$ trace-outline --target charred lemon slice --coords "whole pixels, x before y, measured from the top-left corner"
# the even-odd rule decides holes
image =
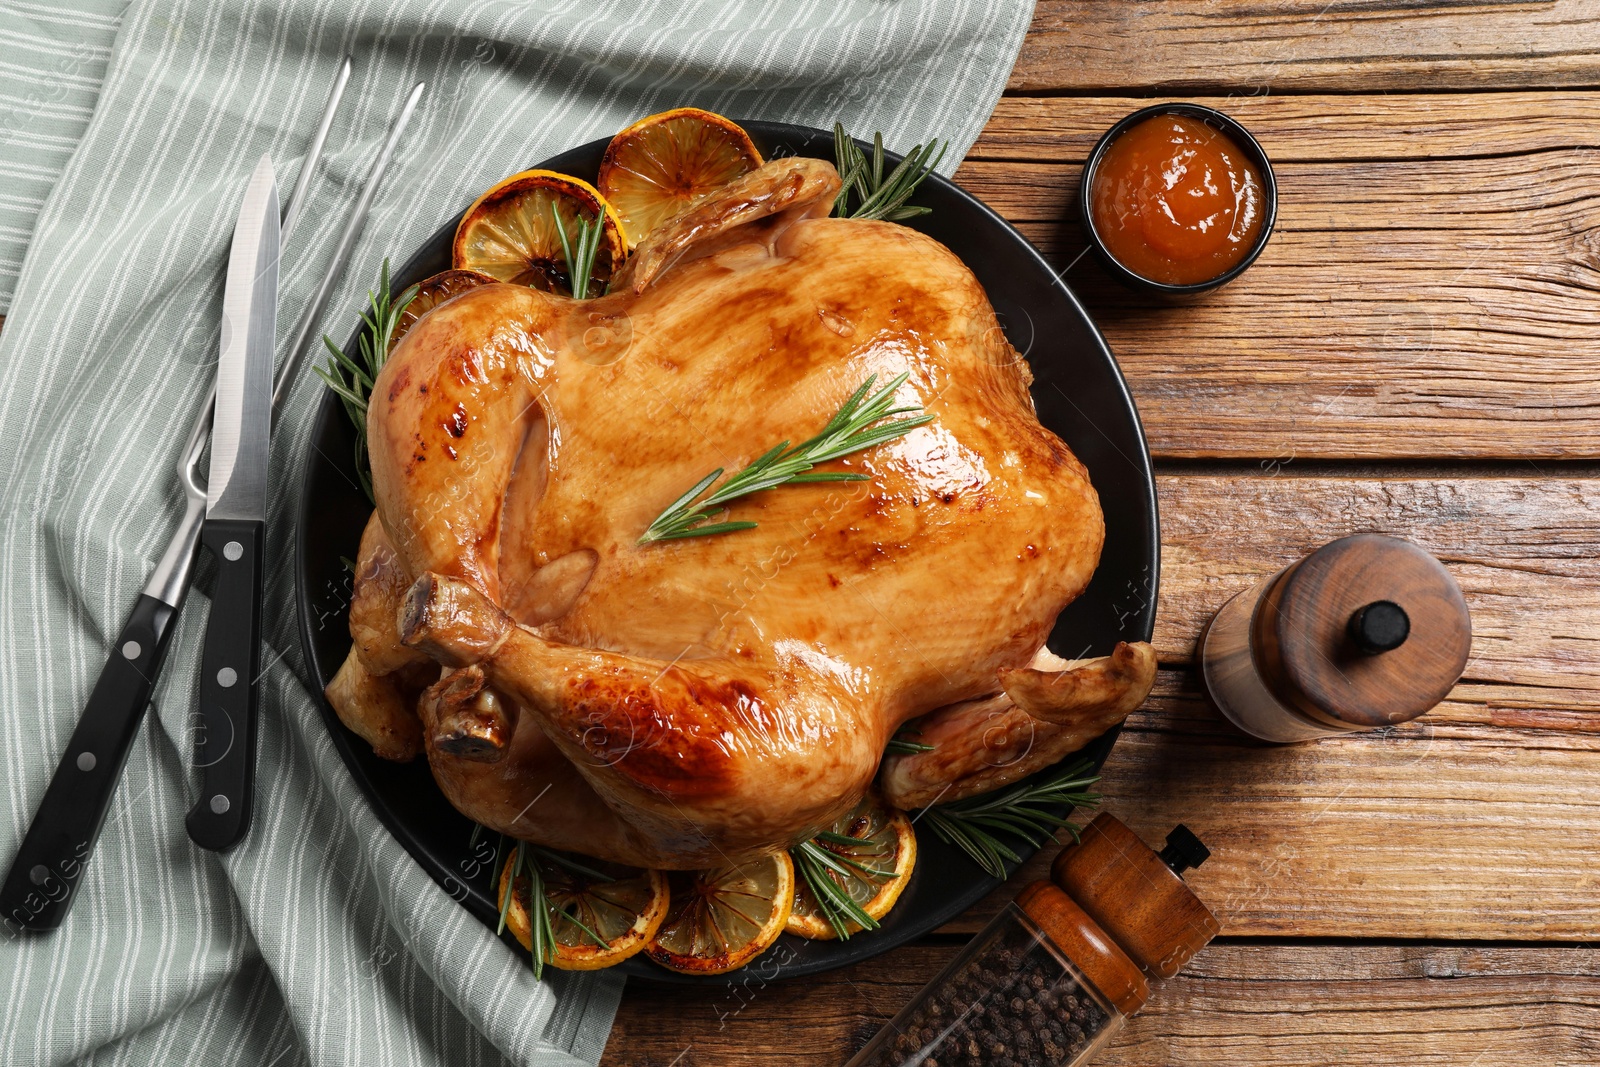
[[[911,877],[917,854],[915,831],[906,815],[869,796],[856,809],[811,841],[813,859],[803,860],[806,875],[798,881],[794,905],[787,924],[787,932],[809,939],[835,939],[841,925],[847,935],[864,929],[835,903],[841,893],[873,920],[881,919],[893,907]],[[819,903],[817,889],[831,900],[828,904]],[[830,885],[811,886],[813,879],[826,879]]]
[[[602,232],[591,275],[591,292],[598,292],[624,258],[625,250],[616,212],[593,187],[579,179],[545,170],[530,170],[508,177],[484,193],[464,214],[453,242],[453,268],[480,272],[501,281],[527,285],[549,292],[571,294],[574,287],[564,249],[579,246],[579,220],[600,221]]]
[[[435,307],[461,293],[480,285],[494,283],[496,279],[488,275],[473,270],[448,270],[432,276],[417,285],[415,294],[398,316],[395,328],[390,336],[389,351],[392,352],[403,336],[422,316]]]
[[[567,970],[595,970],[612,966],[642,951],[656,933],[667,914],[669,901],[666,878],[659,872],[590,860],[559,862],[541,850],[514,850],[501,873],[498,898],[505,907],[506,925],[523,946],[533,952],[534,932],[529,902],[536,875],[550,922],[540,939],[546,941],[546,963]],[[505,899],[509,886],[515,886],[509,902]]]
[[[615,135],[604,154],[598,176],[598,189],[620,214],[625,237],[630,247],[663,222],[687,210],[714,189],[758,167],[763,160],[746,132],[728,118],[695,108],[678,108],[639,120]]]
[[[671,902],[666,919],[645,952],[650,959],[668,969],[685,974],[718,975],[742,967],[766,950],[784,930],[794,898],[794,868],[787,853],[779,853],[738,866],[728,866],[701,872],[669,872]]]

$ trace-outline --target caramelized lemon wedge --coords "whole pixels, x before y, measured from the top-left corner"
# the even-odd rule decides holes
[[[742,967],[768,948],[784,930],[794,900],[794,869],[788,854],[780,852],[748,863],[698,872],[668,872],[671,900],[667,916],[645,954],[662,967],[685,974],[718,975]]]
[[[523,862],[536,864],[549,917],[551,940],[545,961],[563,970],[594,970],[613,966],[640,952],[656,934],[668,912],[668,886],[663,873],[587,859],[568,867],[536,854]],[[506,913],[506,926],[524,947],[533,950],[532,917],[529,910],[530,878],[526,870],[519,872]],[[512,853],[501,874],[498,899],[503,903],[518,855]]]
[[[714,189],[760,166],[763,159],[746,132],[726,117],[695,108],[679,108],[640,119],[617,134],[609,144],[599,170],[598,189],[621,215],[625,240],[631,248],[657,226],[695,205]]]
[[[603,228],[591,275],[591,292],[599,292],[624,259],[626,253],[617,213],[593,186],[577,178],[546,170],[529,170],[512,176],[491,187],[465,212],[455,235],[452,251],[453,268],[480,272],[500,281],[527,285],[549,292],[570,294],[574,287],[564,249],[578,244],[580,219],[601,224]]]

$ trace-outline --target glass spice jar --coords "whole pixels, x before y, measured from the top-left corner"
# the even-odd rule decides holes
[[[1181,881],[1181,871],[1204,861],[1210,854],[1186,827],[1176,827],[1161,855],[1151,851],[1117,819],[1102,812],[1056,860],[1050,880],[1033,883],[964,948],[962,952],[851,1060],[848,1067],[1067,1067],[1088,1062],[1149,998],[1149,976],[1170,977],[1219,931],[1215,918]]]

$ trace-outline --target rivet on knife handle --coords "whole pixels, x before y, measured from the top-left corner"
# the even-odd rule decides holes
[[[262,579],[261,554],[264,526],[259,520],[208,520],[201,539],[216,561],[218,569],[201,659],[195,761],[203,786],[184,823],[191,839],[202,847],[217,851],[233,847],[247,834],[253,810]]]
[[[115,642],[0,890],[0,919],[9,930],[51,930],[59,926],[71,908],[86,861],[94,848],[117,788],[122,769],[136,737],[173,630],[178,608],[148,595],[140,596]]]

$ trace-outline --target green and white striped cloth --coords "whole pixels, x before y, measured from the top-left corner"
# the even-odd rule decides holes
[[[953,143],[943,169],[952,170],[989,116],[1030,19],[1032,0],[256,0],[180,0],[122,5],[114,0],[0,0],[0,313],[0,562],[0,861],[8,864],[115,634],[182,509],[172,463],[213,375],[222,276],[236,205],[257,157],[269,151],[284,187],[292,180],[341,56],[353,52],[358,66],[285,263],[279,321],[286,334],[318,280],[370,160],[405,92],[419,79],[430,85],[322,328],[344,335],[385,254],[401,257],[493,180],[657,110],[690,103],[727,114],[883,131],[891,148],[938,135]],[[292,601],[290,506],[320,384],[308,374],[298,384],[274,439],[259,808],[249,841],[221,858],[190,846],[181,819],[192,791],[187,734],[205,596],[192,594],[112,813],[66,926],[50,936],[0,934],[0,1064],[568,1064],[598,1060],[621,988],[613,976],[556,974],[540,986],[523,963],[431,882],[377,821],[333,750],[301,671]]]
[[[76,147],[93,111],[125,0],[76,0],[70,4],[51,0],[0,0],[0,316],[5,314],[16,285],[34,221]]]

